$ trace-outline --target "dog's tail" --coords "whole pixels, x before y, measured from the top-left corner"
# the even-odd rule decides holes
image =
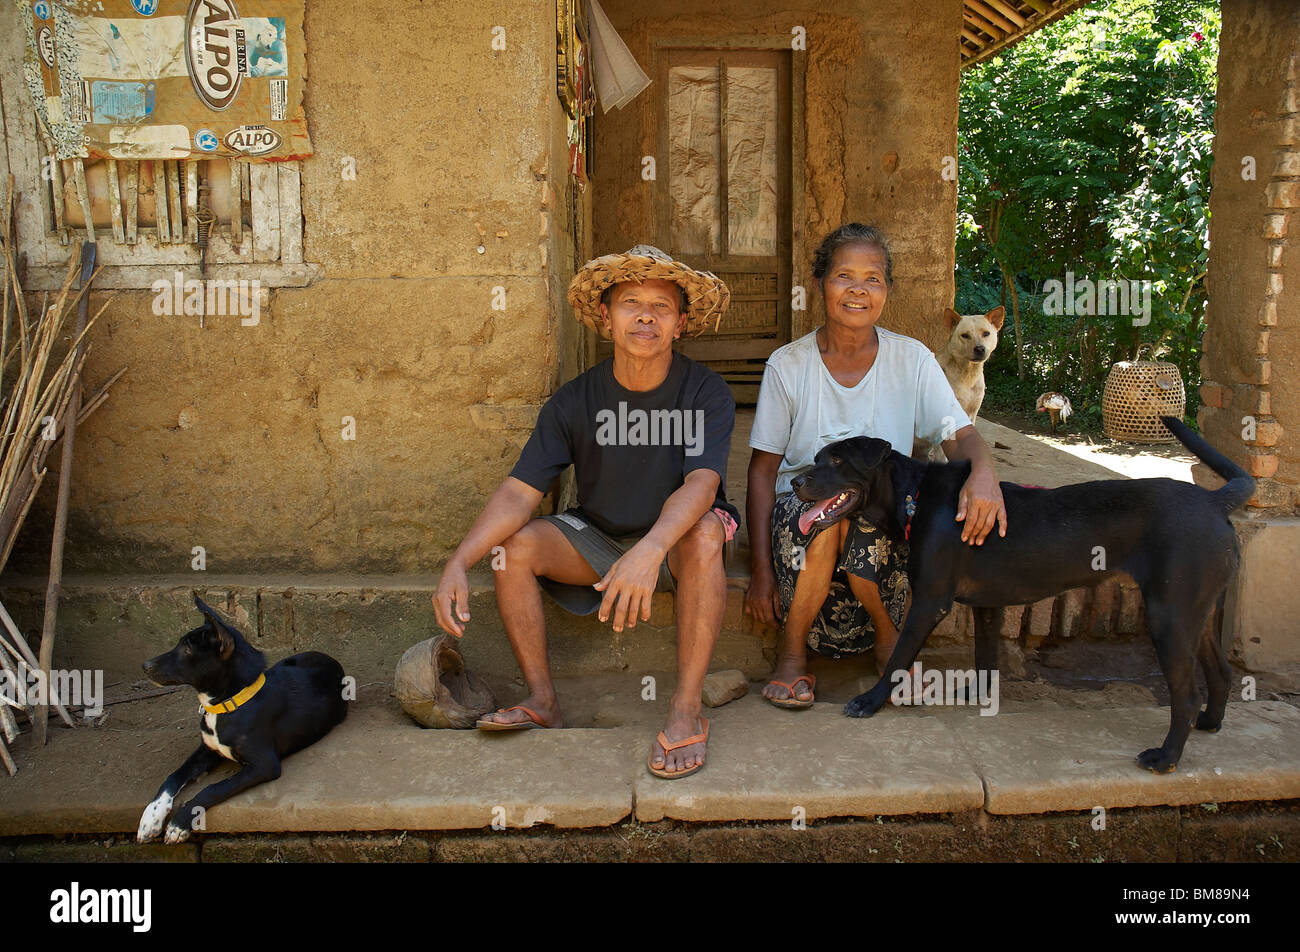
[[[1171,416],[1161,416],[1161,420],[1181,443],[1217,474],[1227,481],[1225,485],[1211,493],[1227,513],[1233,511],[1246,503],[1255,492],[1255,480],[1235,463],[1212,447],[1208,443],[1179,420]]]

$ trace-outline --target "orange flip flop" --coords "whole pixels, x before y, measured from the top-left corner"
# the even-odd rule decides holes
[[[775,706],[792,709],[803,709],[810,708],[815,702],[815,695],[806,700],[799,700],[794,686],[801,682],[808,682],[810,694],[815,690],[816,676],[809,674],[805,674],[788,683],[773,680],[768,683],[786,688],[790,692],[790,697],[784,699],[764,698]]]
[[[670,742],[662,730],[658,734],[657,741],[664,751],[665,755],[670,751],[693,744],[702,742],[707,743],[709,732],[709,720],[701,716],[702,732],[695,735],[675,742]],[[688,769],[674,772],[670,772],[653,766],[654,754],[647,759],[647,767],[653,775],[666,779],[677,779],[695,773],[703,767],[702,763]]]
[[[528,720],[509,723],[490,721],[480,719],[476,723],[477,729],[492,732],[526,730],[532,729],[536,727],[550,729],[550,725],[546,724],[537,713],[522,705],[518,705],[509,708],[499,709],[497,713],[506,713],[516,710],[521,710],[527,715]]]

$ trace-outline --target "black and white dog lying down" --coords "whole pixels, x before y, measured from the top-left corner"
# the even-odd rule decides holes
[[[253,647],[195,594],[195,601],[205,623],[185,634],[173,649],[143,664],[146,675],[158,685],[189,684],[197,689],[202,707],[199,747],[161,786],[154,800],[145,808],[138,829],[137,841],[146,842],[157,837],[166,823],[165,842],[178,843],[187,840],[196,821],[205,811],[247,789],[280,777],[282,759],[318,741],[347,716],[343,668],[334,658],[319,652],[307,652],[288,657],[266,670],[264,655]],[[242,764],[244,768],[228,778],[208,786],[168,820],[176,796],[184,787],[214,769],[224,758]]]
[[[981,547],[961,542],[962,523],[955,521],[959,493],[970,472],[970,463],[926,464],[901,455],[883,440],[861,437],[829,444],[818,452],[811,470],[792,484],[800,499],[819,504],[803,517],[820,530],[859,512],[894,539],[910,538],[908,569],[913,599],[885,674],[871,690],[850,700],[844,713],[857,717],[873,716],[889,697],[891,684],[905,675],[933,629],[956,601],[974,608],[976,669],[982,679],[998,668],[998,607],[1031,603],[1121,572],[1132,576],[1143,594],[1147,623],[1171,695],[1171,724],[1162,746],[1141,751],[1137,763],[1159,774],[1175,770],[1192,725],[1207,731],[1219,730],[1228,697],[1230,671],[1222,645],[1206,624],[1239,564],[1238,543],[1228,516],[1254,493],[1254,479],[1175,418],[1161,417],[1179,441],[1228,482],[1214,491],[1166,478],[1091,481],[1052,489],[1031,489],[1007,482],[1000,483],[1007,514],[1006,537],[990,532]],[[1208,686],[1208,704],[1203,712],[1193,673],[1198,659]]]

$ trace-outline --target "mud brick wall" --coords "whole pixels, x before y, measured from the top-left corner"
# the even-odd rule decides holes
[[[109,399],[78,432],[66,572],[189,572],[192,547],[204,546],[208,572],[433,572],[448,555],[514,461],[544,398],[576,369],[576,339],[563,294],[573,270],[565,118],[556,95],[555,4],[502,2],[458,4],[397,0],[382,5],[313,0],[306,13],[307,113],[316,155],[302,162],[304,257],[322,276],[308,287],[274,289],[256,328],[231,320],[154,316],[150,290],[118,292],[95,327],[86,375],[93,387],[124,364],[129,368]],[[10,568],[42,575],[47,567],[58,452]],[[506,288],[506,310],[492,310],[493,287]],[[343,417],[356,420],[356,440],[341,438]],[[3,5],[0,34],[15,20],[12,3]],[[340,176],[341,161],[355,159],[355,181]],[[504,27],[505,49],[492,49],[493,27]],[[107,295],[91,294],[92,314]]]

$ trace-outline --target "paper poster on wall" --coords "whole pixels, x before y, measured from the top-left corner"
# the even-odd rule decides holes
[[[719,178],[720,130],[718,70],[716,66],[680,66],[670,69],[668,83],[669,194],[673,248],[680,254],[717,254],[720,250]]]
[[[305,76],[304,0],[16,0],[28,36],[24,67],[38,115],[55,142],[58,158],[162,159],[228,157],[282,161],[303,158],[312,153],[302,102]]]

